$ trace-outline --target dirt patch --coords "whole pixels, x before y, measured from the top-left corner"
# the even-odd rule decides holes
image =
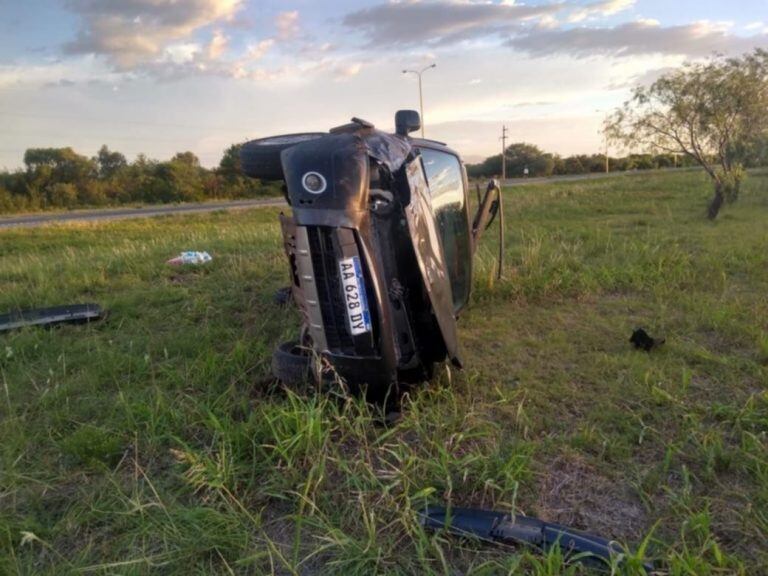
[[[617,483],[602,475],[580,456],[572,455],[565,455],[556,458],[550,463],[545,471],[535,512],[544,519],[623,541],[634,542],[641,540],[647,529],[647,520],[645,511],[639,499],[630,492],[629,488]]]

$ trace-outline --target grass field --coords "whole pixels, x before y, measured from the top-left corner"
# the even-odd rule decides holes
[[[495,281],[492,233],[481,248],[472,303],[459,322],[466,370],[447,372],[405,399],[401,421],[386,428],[375,408],[339,394],[280,389],[269,380],[269,357],[276,343],[294,336],[298,313],[274,307],[271,294],[287,281],[275,209],[0,232],[0,309],[96,300],[110,311],[105,322],[50,330],[30,329],[0,336],[0,574],[507,574],[582,574],[586,570],[553,552],[544,556],[423,533],[414,515],[427,501],[514,509],[614,537],[635,548],[644,541],[666,575],[768,574],[768,173],[752,175],[739,202],[712,224],[703,218],[710,187],[699,173],[685,173],[519,187],[506,192],[508,268],[502,281]],[[163,262],[182,249],[208,249],[215,258],[207,267],[174,269]],[[627,340],[634,326],[668,337],[665,346],[649,354],[632,350]],[[637,559],[630,558],[622,572],[636,574]]]

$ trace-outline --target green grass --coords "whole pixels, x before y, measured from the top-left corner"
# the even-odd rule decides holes
[[[768,558],[768,174],[753,174],[740,200],[712,224],[703,218],[709,187],[697,172],[517,187],[506,191],[507,269],[501,282],[494,279],[492,231],[479,252],[472,303],[459,322],[466,370],[447,371],[405,400],[400,422],[385,428],[376,409],[343,395],[277,388],[268,378],[271,348],[295,334],[298,313],[275,308],[270,299],[287,275],[274,209],[0,232],[0,309],[96,300],[109,310],[109,318],[93,325],[24,330],[0,336],[0,574],[538,574],[582,574],[586,570],[553,552],[545,556],[424,533],[414,513],[428,501],[513,509],[612,536],[634,548],[647,539],[648,551],[672,575],[762,574]],[[626,340],[637,325],[668,338],[666,346],[650,354],[633,351]],[[215,261],[202,268],[170,268],[163,261],[184,249],[208,249]],[[632,560],[622,573],[637,573]]]

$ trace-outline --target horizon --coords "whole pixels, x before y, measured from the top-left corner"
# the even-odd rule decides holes
[[[271,134],[325,130],[357,116],[371,121],[379,128],[392,131],[395,110],[418,107],[417,80],[401,70],[438,64],[423,74],[426,137],[446,142],[470,163],[499,153],[501,125],[509,127],[508,142],[527,142],[561,156],[602,152],[600,126],[605,115],[626,100],[635,85],[651,82],[667,71],[717,53],[733,55],[768,47],[768,8],[762,0],[744,0],[735,19],[731,9],[713,0],[670,5],[659,0],[537,1],[417,1],[261,2],[250,0],[129,0],[108,4],[97,0],[34,0],[22,5],[5,6],[0,38],[0,169],[21,168],[26,148],[68,147],[92,157],[103,143],[133,160],[139,152],[160,160],[189,149],[208,167],[216,166],[228,145]]]

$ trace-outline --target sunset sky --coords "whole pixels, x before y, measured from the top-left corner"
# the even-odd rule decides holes
[[[423,74],[427,136],[448,142],[470,161],[498,152],[501,123],[508,124],[511,141],[527,141],[561,154],[597,152],[602,137],[597,132],[604,113],[625,100],[632,85],[651,81],[665,70],[715,53],[737,54],[768,45],[768,0],[633,0],[445,1],[285,0],[0,0],[0,168],[19,168],[26,147],[71,146],[83,154],[93,155],[102,143],[133,157],[140,152],[164,160],[177,151],[192,150],[208,166],[217,164],[224,148],[234,142],[279,133],[324,130],[359,115],[390,131],[396,109],[419,107],[416,80],[400,71],[436,62],[438,67]]]

